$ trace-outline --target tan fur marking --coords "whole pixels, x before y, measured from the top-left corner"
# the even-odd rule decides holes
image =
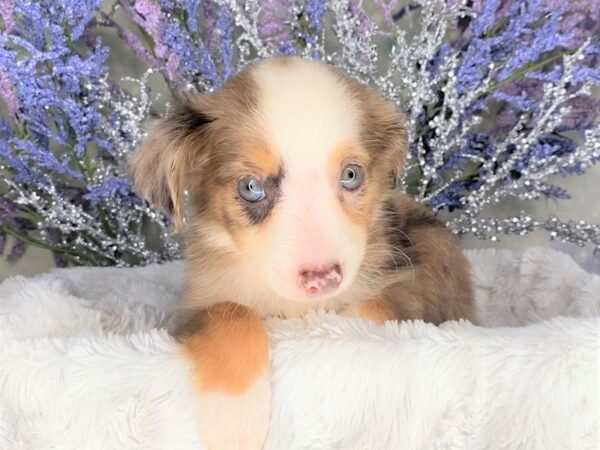
[[[345,192],[340,188],[340,199],[341,209],[348,217],[353,224],[358,225],[366,225],[370,219],[372,207],[380,193],[373,179],[365,192],[360,193],[352,192]],[[338,145],[331,151],[331,155],[329,159],[329,172],[334,183],[338,184],[341,171],[346,164],[359,164],[365,171],[365,183],[369,183],[369,177],[368,168],[371,164],[371,160],[367,152],[361,148],[360,144],[348,141]]]
[[[367,300],[358,302],[347,309],[343,314],[350,317],[356,317],[371,321],[379,325],[380,325],[389,320],[398,319],[393,307],[389,301],[381,297],[377,297]]]
[[[280,168],[279,163],[280,165],[279,159],[270,151],[261,147],[253,148],[254,149],[249,150],[245,156],[254,165],[261,170],[262,174],[260,175],[273,175],[277,173]]]
[[[388,301],[382,298],[375,298],[360,303],[360,313],[363,318],[374,322],[378,324],[382,324],[386,321],[395,319],[394,310]]]
[[[367,152],[360,149],[358,145],[351,142],[343,142],[332,149],[329,163],[330,165],[329,170],[337,177],[344,164],[351,163],[359,164],[364,166],[368,164],[370,159]]]
[[[367,226],[372,219],[373,210],[378,200],[381,196],[380,179],[373,177],[369,180],[369,175],[368,172],[365,176],[365,185],[362,192],[358,193],[357,198],[353,198],[357,194],[346,194],[346,196],[342,202],[345,211],[353,223],[360,225]],[[350,196],[350,200],[346,199]]]
[[[191,359],[194,366],[196,383],[201,392],[220,391],[234,395],[239,395],[245,392],[268,367],[268,340],[265,328],[259,316],[254,310],[238,304],[227,302],[215,305],[199,315],[195,322],[199,327],[197,331],[184,339],[185,355]]]

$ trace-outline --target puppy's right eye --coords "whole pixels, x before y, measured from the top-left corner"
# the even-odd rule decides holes
[[[258,202],[263,200],[266,196],[265,191],[263,185],[260,180],[253,177],[247,177],[239,180],[237,187],[239,195],[245,200],[249,202]]]

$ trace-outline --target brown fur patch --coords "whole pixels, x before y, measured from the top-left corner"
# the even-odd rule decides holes
[[[208,310],[199,314],[179,329],[180,338],[183,342],[185,355],[192,361],[197,385],[201,392],[212,391],[220,391],[234,395],[239,395],[246,391],[265,370],[268,365],[268,337],[263,323],[257,313],[251,309],[235,303],[221,303],[213,306]]]
[[[457,239],[429,209],[403,194],[399,194],[388,217],[387,239],[396,255],[396,260],[402,263],[399,268],[400,272],[406,274],[401,280],[388,286],[384,292],[386,297],[392,301],[399,319],[420,319],[435,323],[462,318],[475,321],[475,311],[473,301],[473,291],[468,262],[460,248]],[[390,273],[397,273],[398,268],[393,268]]]
[[[211,121],[199,112],[194,119],[194,112],[182,104],[178,104],[170,118],[156,124],[150,129],[149,135],[142,147],[135,152],[129,162],[129,171],[135,185],[136,191],[164,213],[171,215],[176,232],[181,228],[183,221],[183,193],[185,189],[185,178],[187,173],[205,164],[205,156],[200,151],[201,145],[199,131]]]

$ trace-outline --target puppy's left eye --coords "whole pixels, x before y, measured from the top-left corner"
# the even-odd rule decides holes
[[[265,191],[263,185],[260,180],[253,177],[247,177],[240,180],[237,187],[239,195],[245,200],[249,202],[258,202],[263,200],[266,196]]]
[[[349,164],[344,167],[342,171],[341,178],[341,184],[344,189],[349,190],[354,190],[358,188],[362,185],[364,178],[364,172],[362,167],[355,164]]]

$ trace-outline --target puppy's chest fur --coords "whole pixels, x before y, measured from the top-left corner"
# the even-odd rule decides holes
[[[261,278],[253,262],[231,248],[229,241],[218,225],[205,223],[199,218],[193,222],[186,235],[185,257],[187,274],[187,287],[183,300],[181,315],[182,320],[196,312],[217,303],[232,301],[253,308],[262,315],[288,318],[301,316],[314,309],[326,309],[341,312],[361,302],[374,299],[383,299],[394,319],[421,319],[435,323],[462,318],[474,320],[473,297],[468,264],[454,236],[427,208],[402,194],[396,193],[394,198],[381,203],[375,212],[375,217],[369,229],[369,237],[362,265],[352,285],[338,296],[327,300],[295,301],[277,296]]]

